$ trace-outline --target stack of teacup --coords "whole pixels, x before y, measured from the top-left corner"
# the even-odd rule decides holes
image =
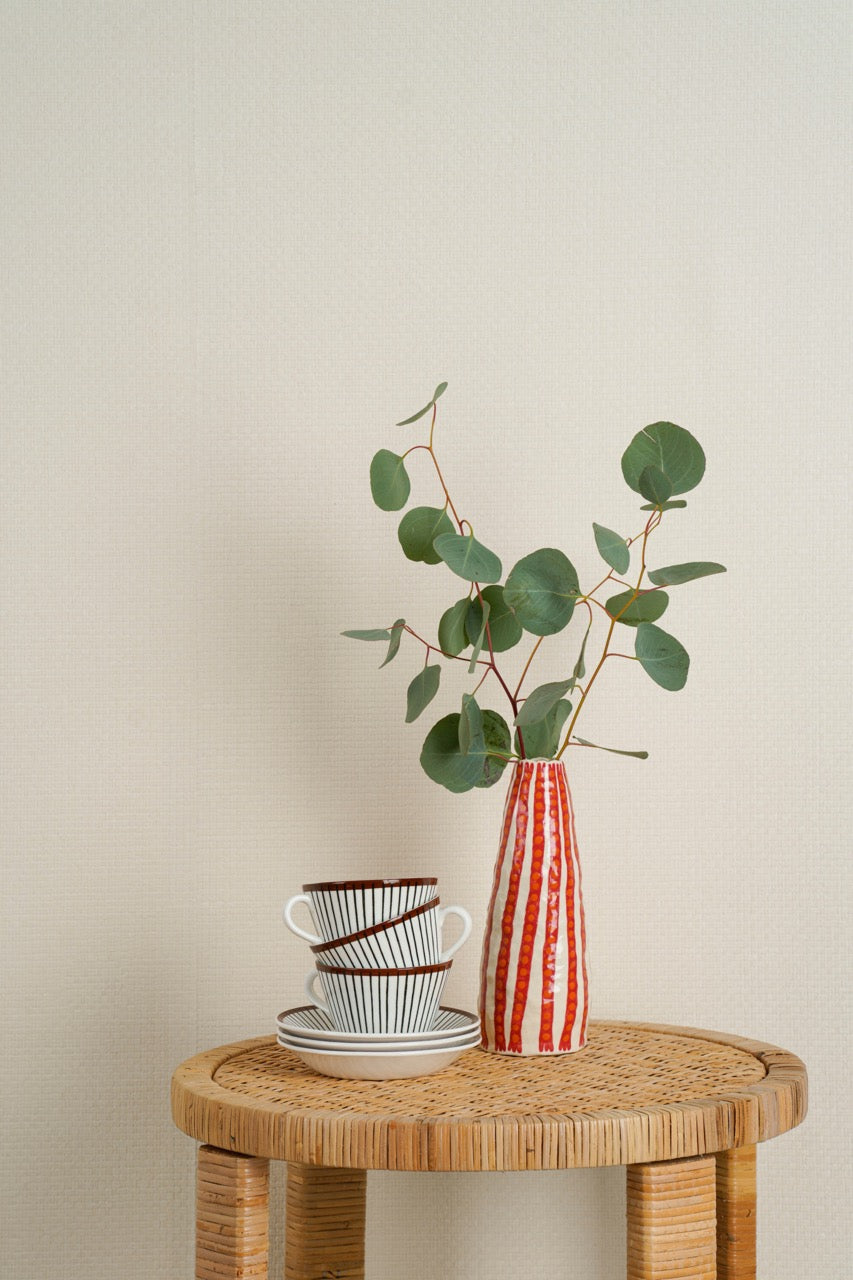
[[[425,1074],[440,1069],[481,1039],[478,1016],[441,1007],[441,999],[453,956],[471,934],[471,918],[461,906],[441,907],[434,877],[309,883],[284,906],[284,921],[293,932],[310,944],[315,966],[305,982],[309,1006],[286,1011],[278,1016],[278,1040],[323,1074],[373,1079]],[[462,934],[445,950],[442,945],[443,923],[452,914],[462,921]],[[311,933],[293,920],[293,911],[300,904],[307,906],[316,932]]]

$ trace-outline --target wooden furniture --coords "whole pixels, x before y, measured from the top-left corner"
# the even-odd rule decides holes
[[[472,1049],[446,1071],[419,1079],[383,1082],[341,1081],[313,1074],[270,1036],[225,1046],[188,1059],[173,1075],[171,1104],[176,1125],[198,1141],[197,1280],[265,1280],[268,1273],[268,1160],[288,1162],[285,1280],[355,1280],[364,1276],[366,1173],[371,1169],[432,1172],[534,1170],[627,1165],[627,1274],[629,1279],[745,1280],[755,1276],[755,1145],[799,1125],[806,1112],[807,1073],[798,1058],[774,1046],[698,1029],[593,1021],[586,1049],[570,1056],[511,1058]]]

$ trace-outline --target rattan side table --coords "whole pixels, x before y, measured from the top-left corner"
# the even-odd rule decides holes
[[[588,1046],[578,1054],[548,1058],[510,1058],[473,1050],[440,1074],[406,1081],[354,1082],[318,1076],[269,1036],[224,1046],[191,1058],[177,1069],[172,1080],[172,1115],[178,1127],[199,1142],[196,1250],[198,1280],[266,1280],[268,1272],[268,1160],[288,1162],[285,1280],[363,1279],[367,1170],[432,1172],[534,1170],[627,1165],[627,1279],[745,1280],[755,1276],[755,1146],[798,1125],[807,1111],[807,1072],[798,1057],[770,1045],[704,1030],[633,1023],[592,1022]]]

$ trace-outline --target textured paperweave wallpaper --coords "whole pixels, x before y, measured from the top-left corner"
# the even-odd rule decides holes
[[[366,477],[372,452],[417,438],[392,426],[447,378],[438,437],[446,478],[483,539],[509,563],[539,545],[562,546],[588,582],[598,567],[590,522],[630,532],[637,511],[618,461],[635,430],[664,417],[693,430],[708,452],[707,480],[659,536],[656,560],[719,558],[730,573],[674,590],[669,623],[693,656],[687,689],[664,694],[631,663],[614,664],[589,708],[588,737],[651,751],[646,763],[577,750],[569,760],[583,859],[594,1015],[705,1025],[784,1044],[811,1066],[812,1112],[805,1126],[760,1150],[760,1271],[781,1280],[849,1275],[850,1154],[838,1148],[849,1026],[849,530],[851,17],[846,3],[423,2],[5,0],[0,12],[2,233],[5,792],[3,1274],[13,1280],[141,1280],[192,1275],[193,1144],[170,1125],[167,1082],[175,1064],[205,1047],[270,1030],[276,1011],[299,1001],[307,955],[279,922],[280,903],[307,878],[434,871],[446,900],[467,904],[481,929],[502,801],[497,791],[454,798],[426,781],[416,760],[426,725],[403,725],[405,690],[422,657],[411,647],[380,673],[377,650],[339,639],[341,628],[384,625],[402,614],[427,631],[458,592],[445,569],[408,564],[396,546],[396,519],[372,507]],[[371,1275],[415,1280],[620,1275],[623,1255],[621,1174],[374,1177],[368,1230]],[[477,942],[459,954],[447,994],[472,1006]],[[452,710],[466,681],[449,677],[436,709]],[[435,496],[427,467],[412,463],[419,500]],[[557,678],[566,655],[557,642],[539,677]]]

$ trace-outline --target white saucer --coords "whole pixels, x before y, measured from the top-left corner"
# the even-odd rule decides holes
[[[456,1034],[452,1037],[439,1037],[421,1042],[408,1039],[396,1040],[392,1043],[376,1043],[366,1037],[360,1040],[346,1041],[334,1040],[314,1041],[290,1032],[278,1031],[277,1038],[279,1044],[297,1050],[326,1050],[338,1052],[379,1053],[390,1051],[396,1053],[409,1053],[421,1050],[464,1048],[474,1047],[481,1042],[481,1034],[478,1027],[470,1031]]]
[[[417,1050],[405,1052],[381,1051],[356,1052],[352,1050],[334,1051],[327,1049],[309,1049],[283,1044],[309,1067],[320,1074],[343,1079],[378,1081],[411,1078],[433,1074],[449,1066],[468,1050],[460,1046]]]
[[[317,1044],[318,1048],[323,1047],[324,1042],[333,1041],[362,1049],[369,1045],[396,1047],[399,1041],[418,1043],[433,1041],[443,1044],[465,1033],[479,1032],[480,1022],[477,1014],[446,1007],[440,1008],[430,1029],[425,1031],[381,1034],[342,1031],[336,1028],[327,1014],[315,1006],[307,1005],[284,1011],[277,1016],[277,1027],[279,1031]]]

